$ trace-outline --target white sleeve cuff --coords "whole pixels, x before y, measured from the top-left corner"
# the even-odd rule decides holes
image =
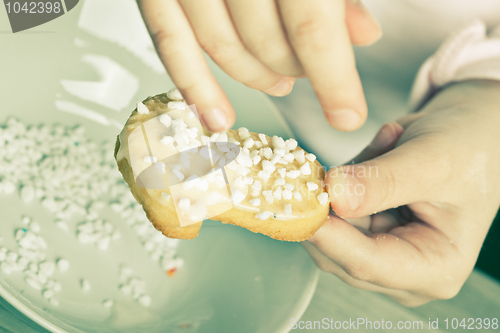
[[[485,24],[480,21],[475,21],[465,28],[450,36],[440,47],[434,55],[427,59],[421,67],[414,82],[409,102],[411,110],[415,110],[422,106],[439,88],[449,83],[471,79],[485,79],[500,80],[500,26],[497,26],[487,37]]]

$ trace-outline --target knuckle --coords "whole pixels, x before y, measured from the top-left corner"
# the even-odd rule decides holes
[[[268,56],[271,54],[277,54],[276,45],[279,45],[279,43],[274,37],[270,36],[260,36],[257,38],[246,38],[245,43],[251,52],[258,56]]]
[[[174,41],[176,37],[175,34],[169,32],[163,29],[160,29],[152,33],[151,36],[152,40],[156,47],[159,51],[163,50],[168,46],[174,44]]]
[[[344,267],[344,269],[348,275],[352,277],[354,279],[360,281],[369,282],[373,280],[373,276],[371,272],[371,270],[367,265],[363,264],[359,264],[357,265],[348,265]]]
[[[233,60],[237,51],[237,47],[233,43],[225,41],[213,39],[208,40],[200,39],[199,42],[200,45],[206,53],[210,55],[215,61],[220,62],[225,62]]]
[[[383,163],[378,163],[375,167],[379,168],[377,176],[380,175],[384,178],[382,178],[384,185],[385,192],[383,193],[378,192],[377,195],[382,195],[382,203],[386,204],[392,201],[400,185],[402,185],[397,174],[389,167]]]
[[[327,260],[324,258],[320,257],[312,256],[312,258],[317,267],[322,271],[336,275],[335,265],[328,260]]]
[[[339,276],[340,279],[350,286],[356,288],[361,289],[368,290],[368,286],[366,282],[355,278],[351,276],[346,273],[343,273],[346,275],[343,275]]]
[[[316,19],[310,18],[298,24],[292,29],[291,38],[293,42],[297,47],[309,49],[314,52],[322,52],[331,48],[332,41],[328,34],[327,27],[323,23]]]
[[[257,39],[249,39],[245,42],[250,52],[267,63],[275,65],[282,65],[286,63],[295,63],[295,57],[291,51],[283,41],[279,40],[272,36],[261,36]]]
[[[273,82],[275,81],[272,76],[273,76],[271,73],[266,75],[257,75],[257,73],[250,73],[241,79],[242,83],[247,86],[251,88],[261,90],[265,90],[275,85],[273,84],[269,85],[268,82]]]
[[[331,268],[329,264],[325,261],[323,260],[314,260],[319,269],[325,272],[329,273],[333,273]]]

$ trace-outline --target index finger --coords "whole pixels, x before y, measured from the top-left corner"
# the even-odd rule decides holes
[[[213,132],[220,132],[231,128],[234,123],[235,115],[229,100],[214,76],[211,72],[188,20],[180,4],[175,0],[140,0],[138,4],[159,56],[172,80],[181,92],[188,104],[195,104],[203,125]]]
[[[313,1],[291,0],[278,0],[279,7],[288,38],[316,93],[326,117],[331,126],[342,131],[352,131],[362,126],[367,116],[367,108],[361,83],[356,67],[354,55],[345,21],[345,0],[317,0]]]

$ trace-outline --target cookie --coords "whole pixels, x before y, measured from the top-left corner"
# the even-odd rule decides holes
[[[198,235],[204,217],[239,226],[256,233],[260,233],[281,241],[303,241],[312,236],[325,223],[329,210],[329,199],[323,184],[324,170],[313,154],[309,154],[299,147],[294,139],[284,140],[279,137],[250,132],[245,128],[219,133],[212,133],[202,128],[196,115],[184,102],[178,90],[174,89],[167,93],[147,98],[132,113],[116,141],[115,156],[118,167],[136,200],[142,205],[148,218],[157,229],[169,238],[192,239]]]

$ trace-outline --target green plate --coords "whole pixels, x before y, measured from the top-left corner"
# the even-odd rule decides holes
[[[1,246],[14,249],[14,231],[23,215],[34,217],[41,225],[41,234],[48,242],[48,260],[63,256],[72,264],[69,271],[56,275],[63,287],[58,296],[61,305],[55,307],[24,282],[21,273],[6,274],[0,270],[0,296],[18,310],[46,329],[55,332],[283,332],[289,331],[290,317],[299,318],[305,310],[315,289],[318,272],[310,258],[299,244],[280,242],[237,227],[210,221],[205,223],[198,238],[180,242],[177,253],[186,262],[173,278],[168,277],[158,264],[149,258],[135,234],[123,220],[109,212],[108,218],[123,235],[105,252],[77,242],[73,228],[68,234],[54,225],[54,216],[37,202],[24,204],[17,195],[0,194],[0,209],[3,218],[0,226]],[[79,124],[85,127],[87,134],[97,141],[114,140],[137,100],[168,90],[173,85],[159,63],[133,0],[87,0],[79,3],[76,8],[59,18],[36,28],[15,34],[10,33],[6,12],[0,9],[0,123],[4,123],[8,116],[14,116],[27,124],[56,123],[71,126]],[[267,97],[232,80],[211,64],[214,71],[238,113],[236,126],[245,126],[251,130],[288,137],[293,135],[277,110]],[[122,297],[118,289],[118,266],[125,263],[147,283],[147,294],[152,296],[152,306],[145,308]],[[92,290],[83,294],[78,281],[83,275],[92,283]],[[104,308],[101,303],[108,298],[115,300],[112,308]],[[13,321],[23,321],[15,311],[9,318]]]

